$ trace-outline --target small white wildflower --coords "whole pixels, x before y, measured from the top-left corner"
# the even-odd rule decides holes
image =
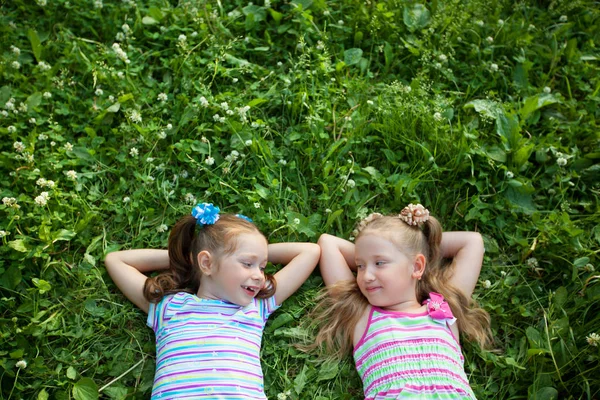
[[[123,202],[124,203],[129,203],[130,201],[130,197],[126,196],[125,197],[124,196],[122,200]]]
[[[77,179],[77,175],[76,171],[72,170],[68,170],[70,171],[65,172],[65,174],[68,178],[68,179],[72,180],[76,180]]]
[[[490,66],[491,71],[495,72],[498,71],[499,68],[497,64],[496,63],[492,63]]]
[[[26,112],[27,112],[28,108],[28,107],[25,103],[21,102],[19,105],[19,111]]]
[[[277,66],[282,66],[283,64],[280,60],[278,63],[277,61]]]
[[[346,186],[348,186],[350,188],[354,188],[356,184],[354,180],[350,179],[348,179],[347,183],[346,181]]]
[[[483,283],[483,288],[488,289],[491,287],[491,283],[490,280],[485,280]]]
[[[56,144],[56,142],[55,141],[51,141],[50,144],[53,148]]]
[[[433,116],[436,121],[441,121],[443,118],[441,114],[442,113],[436,112]]]
[[[512,179],[514,177],[514,173],[510,171],[508,171],[506,172],[506,176],[508,179]]]
[[[157,97],[158,100],[162,102],[163,102],[167,101],[168,97],[166,93],[160,93]]]
[[[206,107],[210,106],[209,105],[209,103],[207,99],[203,96],[201,96],[199,100],[201,105],[201,106]]]
[[[55,187],[55,182],[52,180],[47,180],[46,183],[46,187],[53,188]]]
[[[10,48],[13,53],[17,56],[19,56],[21,52],[21,50],[17,47],[13,45],[11,45]]]
[[[246,145],[244,146],[251,146],[253,142],[250,138],[249,140],[246,140],[244,144]]]
[[[187,193],[184,198],[187,203],[194,204],[196,203],[196,198],[193,194],[189,193]]]
[[[112,103],[113,101],[114,103],[115,97],[113,95],[109,95],[108,100],[108,101]]]
[[[167,231],[168,230],[168,226],[166,224],[162,224],[158,227],[157,228],[157,232],[162,233]]]
[[[375,103],[371,100],[368,100],[365,102],[369,105],[373,105]]]
[[[280,159],[279,162],[279,164],[283,165],[283,166],[287,165],[287,161],[284,159]]]
[[[344,21],[342,20],[338,20],[338,25],[344,25]]]
[[[229,108],[229,106],[227,102],[222,102],[220,105],[220,107],[224,110],[228,110]]]
[[[139,152],[137,148],[136,147],[132,147],[130,150],[129,154],[133,157],[137,157],[139,154]]]
[[[186,178],[189,176],[187,170],[182,170],[179,174],[180,177],[185,179]]]
[[[45,92],[44,91],[43,96],[46,99],[50,99],[52,96],[53,95],[49,92]]]
[[[591,346],[596,347],[600,344],[600,335],[599,335],[595,333],[590,333],[586,338],[587,343]]]
[[[7,128],[7,129],[9,133],[15,133],[17,130],[15,126],[12,125]]]
[[[36,0],[36,3],[41,6],[43,7],[47,5],[47,0]]]
[[[44,61],[40,61],[38,64],[38,68],[43,72],[47,71],[51,69],[51,66],[47,63]]]
[[[487,42],[491,44],[492,43],[494,42],[494,38],[490,36],[489,35],[486,39]]]
[[[49,196],[48,192],[42,192],[41,194],[34,199],[35,203],[36,203],[41,206],[45,206],[50,197]]]
[[[567,159],[563,157],[558,157],[560,158],[557,158],[556,162],[558,166],[565,166],[567,163]]]
[[[36,182],[37,185],[41,187],[44,187],[45,186],[47,182],[46,179],[42,178],[39,178]]]
[[[326,210],[325,208],[325,213],[330,213],[333,211],[331,209],[327,208]]]
[[[130,28],[128,24],[127,25],[126,23],[122,25],[121,28],[123,31],[123,32],[127,33],[130,32]]]
[[[550,94],[551,92],[551,88],[547,86],[543,88],[543,92],[547,94]]]
[[[117,77],[120,79],[123,79],[124,77],[124,73],[122,71],[118,71],[117,73]]]
[[[73,150],[73,146],[70,142],[66,142],[68,143],[65,143],[64,148],[67,152],[69,152]]]
[[[22,142],[18,141],[13,143],[13,146],[16,152],[21,153],[25,150],[25,146]]]
[[[219,122],[221,118],[219,114],[218,113],[214,115],[213,116],[213,120],[218,122],[218,120]]]
[[[95,95],[98,96],[102,96],[104,92],[103,91],[101,88],[97,88],[95,91]]]
[[[277,400],[286,400],[287,398],[286,394],[284,393],[278,393],[277,396]]]
[[[195,31],[191,33],[191,37],[193,37],[193,38],[197,37],[198,33],[199,32]]]
[[[505,271],[501,271],[500,273],[502,277],[506,277],[507,276],[507,272]]]
[[[169,122],[166,126],[167,131],[168,130],[171,130],[173,127],[174,126],[170,123]]]
[[[505,22],[504,20],[500,19],[497,21],[497,23],[499,26],[503,26]]]
[[[155,160],[154,159],[153,157],[147,157],[146,160],[146,162],[151,163]]]
[[[226,114],[229,115],[233,115],[234,113],[234,111],[232,110],[226,110]]]
[[[441,53],[438,57],[439,61],[443,63],[446,63],[447,61],[448,60],[446,55],[442,54]]]
[[[178,38],[178,40],[181,44],[182,43],[186,42],[187,38],[186,35],[182,34],[180,34]]]
[[[232,78],[232,83],[236,83],[240,80],[238,78]]]
[[[298,218],[294,218],[293,222],[295,225],[299,225],[300,223],[300,219]]]
[[[15,365],[16,367],[20,369],[24,369],[27,368],[27,362],[24,360],[19,360]]]
[[[0,113],[3,117],[8,117],[9,114],[8,111],[4,110],[1,110]]]
[[[19,68],[20,70],[21,65],[18,61],[14,61],[11,63],[11,67],[18,70]]]
[[[485,26],[484,25],[484,22],[482,20],[479,20],[475,21],[475,24],[481,27]]]
[[[539,264],[537,259],[535,257],[531,257],[526,260],[526,262],[528,267],[534,268],[538,267]]]
[[[36,118],[33,118],[33,117],[29,119],[29,123],[34,124],[36,123]]]
[[[568,21],[568,19],[567,15],[561,15],[559,19],[560,22],[564,23]]]
[[[160,139],[164,139],[168,136],[167,135],[165,131],[160,131],[157,135],[158,138]]]
[[[94,0],[94,8],[97,9],[102,9],[103,7],[103,2],[100,0]]]
[[[0,230],[0,238],[3,238],[9,235],[10,233],[6,231],[2,230]]]
[[[201,137],[201,142],[204,143],[209,143],[209,140],[204,136]]]
[[[260,202],[255,202],[254,205],[254,207],[258,209],[259,208],[261,208],[261,206]]]
[[[215,163],[215,162],[214,158],[209,156],[210,157],[207,157],[204,161],[206,165],[211,166]]]
[[[142,116],[139,111],[135,110],[132,110],[129,116],[129,118],[132,122],[137,123],[143,122],[142,121]]]

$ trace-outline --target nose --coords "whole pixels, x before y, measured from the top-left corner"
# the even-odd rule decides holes
[[[258,268],[254,268],[251,277],[254,281],[259,281],[259,282],[264,280],[264,273]]]
[[[363,280],[366,282],[373,282],[375,279],[375,277],[371,271],[370,268],[366,267],[363,273]]]

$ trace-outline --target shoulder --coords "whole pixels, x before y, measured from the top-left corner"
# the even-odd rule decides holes
[[[363,313],[358,320],[357,324],[355,325],[353,333],[353,338],[352,336],[354,347],[362,340],[368,329],[369,322],[374,308],[370,305],[368,305]]]

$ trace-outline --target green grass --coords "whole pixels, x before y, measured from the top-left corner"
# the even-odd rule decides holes
[[[213,202],[226,211],[250,215],[271,241],[315,241],[323,231],[349,238],[356,220],[372,211],[396,212],[409,202],[423,202],[448,230],[477,230],[485,237],[486,257],[475,297],[491,315],[497,352],[485,352],[464,341],[465,368],[478,398],[593,399],[600,397],[599,346],[589,337],[600,332],[598,250],[600,243],[599,180],[600,10],[593,1],[434,1],[421,4],[406,1],[300,0],[251,3],[210,1],[36,2],[16,0],[3,5],[0,17],[0,135],[0,197],[7,198],[0,206],[0,399],[148,399],[154,375],[154,339],[143,315],[116,290],[101,263],[106,253],[117,249],[166,246],[168,230],[180,216],[190,211],[193,199]],[[263,367],[268,398],[287,393],[290,399],[361,399],[362,388],[350,358],[340,365],[325,364],[293,347],[305,333],[302,322],[323,284],[317,272],[270,320],[263,339]],[[49,193],[44,205],[35,202],[42,192]]]

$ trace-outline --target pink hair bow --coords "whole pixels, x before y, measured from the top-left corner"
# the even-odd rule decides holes
[[[434,319],[450,319],[454,318],[451,310],[448,304],[444,299],[442,295],[434,292],[430,292],[430,297],[427,301],[427,309],[430,316]]]

